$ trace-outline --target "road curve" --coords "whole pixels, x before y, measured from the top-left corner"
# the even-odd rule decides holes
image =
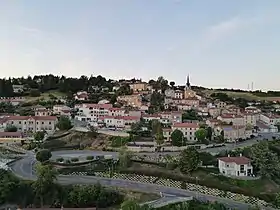
[[[158,192],[162,192],[162,193],[175,195],[181,197],[187,196],[191,196],[202,201],[216,201],[224,204],[230,208],[233,208],[242,210],[246,210],[249,208],[249,204],[239,202],[228,199],[213,196],[191,191],[180,189],[162,186],[155,184],[142,183],[133,181],[118,179],[114,179],[106,178],[91,176],[72,176],[58,175],[58,182],[62,184],[93,184],[98,182],[103,185],[107,186],[127,188],[133,190],[143,191],[147,192],[148,191],[152,193]],[[22,159],[16,161],[10,165],[12,172],[19,177],[23,179],[32,180],[36,180],[36,176],[33,171],[34,165],[36,161],[34,155],[29,154]],[[62,151],[60,151],[59,154],[62,155]]]
[[[71,176],[60,175],[58,178],[58,182],[62,184],[92,184],[98,182],[106,186],[110,186],[126,188],[136,190],[143,191],[147,192],[148,189],[150,193],[156,192],[160,192],[174,195],[182,197],[185,196],[191,196],[198,199],[202,201],[216,201],[224,204],[230,208],[235,208],[240,210],[244,210],[249,208],[249,204],[244,203],[235,201],[228,199],[213,196],[191,191],[180,189],[162,186],[154,184],[143,183],[126,180],[104,178],[92,176]],[[33,171],[34,165],[36,161],[34,154],[29,153],[21,159],[12,163],[10,167],[14,174],[24,179],[32,180],[36,180],[36,176]],[[68,157],[87,156],[92,155],[96,156],[101,155],[111,155],[116,158],[118,154],[117,152],[108,152],[85,150],[75,150],[71,151],[68,150],[64,151],[56,151],[52,152],[53,158],[62,157]],[[251,140],[233,145],[234,144],[228,144],[224,147],[216,148],[209,148],[202,151],[205,151],[215,153],[225,149],[230,150],[235,148],[239,148],[249,146],[257,143],[260,138],[255,139]],[[167,154],[174,155],[179,153],[169,152],[162,152],[161,155]],[[142,155],[146,155],[151,156],[158,155],[155,153],[141,153]],[[268,134],[261,137],[270,139],[273,134]],[[273,209],[268,207],[264,209]]]

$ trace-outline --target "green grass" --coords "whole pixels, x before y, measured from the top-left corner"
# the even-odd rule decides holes
[[[33,102],[39,100],[46,100],[44,101],[50,100],[50,95],[52,95],[57,98],[60,99],[64,97],[65,95],[66,97],[66,94],[58,91],[47,91],[49,92],[42,93],[41,96],[36,97],[26,96],[25,99],[26,97],[26,102]]]
[[[270,101],[279,100],[280,98],[280,97],[263,97],[257,96],[249,92],[239,92],[231,91],[215,90],[204,90],[203,93],[210,96],[213,93],[226,93],[228,96],[236,98],[242,98],[250,100],[266,100]]]

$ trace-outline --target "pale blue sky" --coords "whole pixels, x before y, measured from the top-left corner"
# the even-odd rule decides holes
[[[0,0],[0,77],[17,76],[23,76],[48,73],[71,76],[90,75],[101,75],[112,78],[129,78],[133,77],[146,79],[155,78],[161,75],[180,84],[185,83],[185,77],[189,72],[192,84],[210,87],[229,87],[246,89],[248,84],[254,82],[255,89],[280,89],[280,20],[280,0],[150,0]]]

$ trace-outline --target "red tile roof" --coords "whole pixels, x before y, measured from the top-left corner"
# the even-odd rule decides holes
[[[0,132],[0,138],[7,137],[21,137],[24,135],[20,132]]]
[[[112,104],[85,104],[83,105],[87,108],[94,108],[98,109],[103,108],[104,109],[108,109],[112,108]]]
[[[6,120],[30,120],[28,119],[33,120],[42,120],[42,121],[46,120],[50,121],[55,120],[58,118],[55,116],[11,116]]]
[[[173,127],[178,128],[199,128],[199,125],[195,123],[175,123],[173,126]]]
[[[239,165],[243,164],[247,164],[251,162],[252,161],[248,158],[243,156],[239,157],[222,157],[217,159],[227,163],[235,163]]]

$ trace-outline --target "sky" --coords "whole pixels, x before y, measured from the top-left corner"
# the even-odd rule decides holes
[[[280,0],[236,0],[232,1],[218,0],[71,0],[1,0],[0,8],[0,77],[14,77],[44,74],[64,75],[73,77],[99,75],[114,79],[127,78],[140,78],[144,80],[155,79],[160,76],[179,84],[184,84],[189,73],[191,84],[196,85],[215,88],[233,88],[248,89],[248,84],[253,84],[253,89],[272,90],[280,90]]]

